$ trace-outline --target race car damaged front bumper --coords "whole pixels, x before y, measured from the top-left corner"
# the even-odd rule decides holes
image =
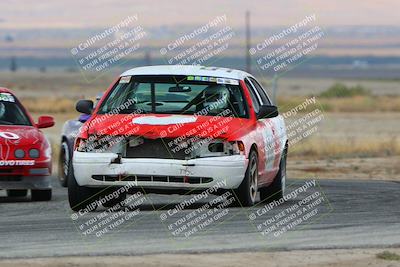
[[[238,155],[215,157],[200,158],[185,160],[166,159],[154,158],[123,158],[119,159],[117,154],[113,153],[95,153],[74,151],[73,160],[73,166],[75,178],[79,186],[100,187],[109,186],[113,185],[118,186],[123,186],[134,181],[138,187],[149,188],[170,189],[205,189],[215,185],[219,185],[221,189],[234,189],[238,187],[244,178],[245,173],[248,161],[244,155]]]

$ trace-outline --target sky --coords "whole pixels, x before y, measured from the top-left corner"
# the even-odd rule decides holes
[[[278,1],[266,0],[172,0],[112,0],[5,0],[0,0],[0,28],[73,28],[106,27],[117,23],[128,16],[138,14],[140,25],[155,27],[159,26],[190,25],[200,25],[217,16],[226,14],[229,25],[238,26],[243,24],[245,10],[249,10],[251,14],[252,25],[261,27],[266,26],[280,26],[295,23],[308,15],[316,14],[318,24],[324,26],[359,25],[371,26],[386,25],[400,26],[400,0],[282,0]]]

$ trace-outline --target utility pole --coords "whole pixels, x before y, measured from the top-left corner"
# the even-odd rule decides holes
[[[16,72],[17,70],[17,65],[16,58],[13,56],[12,55],[10,62],[10,71],[12,72]]]
[[[151,62],[151,55],[150,51],[146,51],[144,57],[145,64],[146,66],[150,66],[152,65]]]
[[[275,73],[272,80],[272,84],[273,98],[273,102],[276,106],[276,100],[278,88],[277,84],[278,80],[278,75]]]
[[[10,59],[10,63],[9,68],[11,72],[16,72],[17,70],[17,63],[16,58],[13,54]],[[7,35],[5,38],[5,42],[11,43],[15,40],[14,39],[11,35]]]
[[[246,71],[249,73],[251,73],[251,62],[250,53],[249,51],[251,47],[251,39],[250,20],[250,11],[247,10],[246,13],[246,51]]]

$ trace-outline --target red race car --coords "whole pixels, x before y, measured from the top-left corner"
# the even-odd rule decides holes
[[[238,201],[243,206],[251,206],[255,204],[258,190],[262,200],[282,197],[285,189],[286,173],[286,156],[288,149],[288,143],[283,116],[279,115],[277,107],[273,105],[266,92],[255,78],[251,74],[238,70],[213,67],[193,66],[167,66],[142,67],[131,69],[122,74],[104,95],[95,108],[91,100],[80,100],[76,107],[79,112],[91,115],[90,119],[84,124],[75,142],[75,149],[68,184],[70,205],[73,210],[94,209],[99,202],[91,202],[109,190],[118,190],[122,187],[131,186],[133,190],[146,190],[145,192],[165,193],[190,192],[194,190],[205,190],[212,187],[223,190],[233,190]],[[114,199],[101,197],[103,206],[109,206],[124,200],[127,195],[121,193]]]
[[[54,119],[49,116],[40,116],[36,124],[31,117],[12,92],[5,88],[0,88],[0,170],[0,189],[6,189],[8,197],[25,197],[29,188],[31,191],[31,198],[35,201],[46,201],[51,200],[52,192],[50,182],[51,166],[51,147],[45,136],[39,129],[54,126]]]

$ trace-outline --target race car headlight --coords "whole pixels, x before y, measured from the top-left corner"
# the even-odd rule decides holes
[[[23,158],[25,157],[25,153],[24,150],[20,149],[16,149],[14,152],[15,157],[18,158]]]
[[[38,149],[30,149],[29,152],[29,156],[32,158],[39,158],[39,156],[40,154]]]
[[[79,151],[80,152],[85,152],[86,150],[86,145],[87,141],[86,139],[78,138],[77,137],[75,144],[75,150]]]
[[[82,152],[95,152],[95,150],[99,148],[99,142],[96,136],[94,135],[92,135],[88,137],[90,138],[85,139],[81,138],[77,138],[76,141],[75,146],[77,151]]]
[[[245,150],[245,147],[243,142],[241,141],[237,141],[235,142],[231,142],[232,146],[232,153],[235,154],[244,154]]]
[[[196,155],[196,157],[211,157],[224,156],[237,155],[244,154],[244,144],[240,141],[229,141],[214,139],[209,142],[197,147],[197,148],[194,152]]]
[[[87,139],[77,138],[76,144],[75,148],[76,146],[77,151],[84,152],[89,152],[102,153],[106,152],[111,153],[121,153],[121,152],[123,148],[124,141],[124,137],[118,136],[98,136],[92,135]]]

